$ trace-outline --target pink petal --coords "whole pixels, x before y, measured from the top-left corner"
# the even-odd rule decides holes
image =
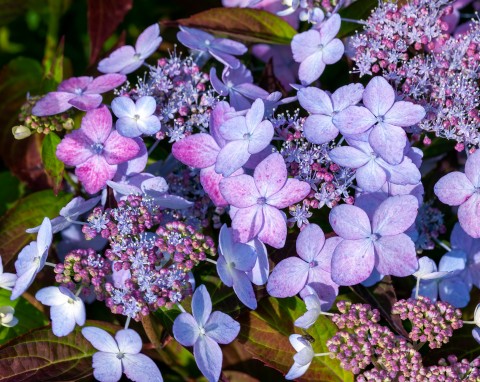
[[[466,162],[465,167],[465,174],[472,184],[473,186],[478,187],[480,186],[480,150],[477,150],[477,151],[469,156]]]
[[[282,189],[287,181],[287,171],[285,163],[280,153],[271,153],[268,157],[258,164],[254,171],[254,180],[260,195],[268,198]]]
[[[336,284],[346,286],[358,284],[367,279],[370,275],[374,267],[375,263],[374,248],[372,242],[368,239],[362,239],[358,240],[345,240],[339,243],[333,254],[332,261],[332,268],[331,275],[332,279]]]
[[[394,103],[390,110],[385,114],[385,122],[395,126],[408,127],[414,125],[418,123],[424,118],[426,113],[424,108],[422,106],[414,104],[411,102],[399,101]]]
[[[172,147],[172,154],[177,159],[188,166],[198,168],[204,168],[212,166],[215,162],[220,149],[211,135],[204,133],[197,134],[194,134],[174,143]]]
[[[376,153],[389,163],[393,165],[398,164],[403,160],[405,147],[407,142],[407,137],[403,128],[385,123],[378,123],[373,128],[369,136],[369,143]]]
[[[98,94],[86,94],[84,95],[75,97],[70,100],[69,103],[78,109],[83,111],[87,111],[95,109],[101,104],[102,100],[102,96]]]
[[[404,277],[413,274],[418,268],[418,262],[414,243],[408,236],[402,233],[402,234],[391,236],[384,236],[374,242],[376,257],[376,269],[382,274],[387,275],[391,275],[399,277]]]
[[[100,108],[89,111],[86,113],[82,120],[80,130],[94,143],[104,143],[109,135],[112,129],[112,117],[109,111],[106,106],[101,106]]]
[[[259,240],[266,244],[278,249],[284,247],[287,234],[287,230],[286,219],[285,214],[275,208],[268,205],[264,205],[262,209],[263,209],[264,220],[263,225],[258,235]],[[238,213],[235,217],[237,218]]]
[[[320,51],[316,53],[311,55],[301,62],[299,69],[299,78],[303,84],[310,84],[319,78],[325,69],[325,64],[323,60],[323,55]]]
[[[289,178],[286,182],[284,186],[281,190],[267,198],[267,204],[271,205],[277,208],[281,209],[302,201],[310,192],[311,188],[309,184],[306,182],[295,179]]]
[[[71,108],[73,106],[68,102],[77,95],[71,93],[65,92],[50,92],[36,103],[32,110],[32,114],[36,116],[47,116],[61,113]]]
[[[91,151],[90,147],[93,143],[79,128],[79,130],[75,130],[65,136],[62,140],[57,147],[56,152],[57,158],[67,165],[73,166],[77,166],[83,163],[93,156],[93,152]]]
[[[125,137],[121,136],[118,132],[113,130],[105,142],[104,148],[103,155],[108,164],[114,165],[122,163],[134,158],[140,153],[140,148],[136,141],[130,138]]]
[[[222,101],[217,103],[210,113],[210,121],[209,125],[210,133],[213,137],[219,146],[222,147],[226,144],[225,140],[220,134],[220,126],[229,119],[232,118],[231,114],[235,112],[235,109],[231,107],[226,101]]]
[[[252,177],[248,175],[238,175],[225,178],[220,181],[220,192],[228,203],[238,208],[244,208],[257,205],[257,201],[261,196],[258,191],[254,181]]]
[[[379,166],[375,160],[370,160],[367,164],[357,169],[356,174],[357,184],[365,191],[370,192],[374,192],[379,190],[385,183],[387,179],[387,176],[383,168]]]
[[[365,89],[363,96],[363,102],[366,107],[376,116],[383,116],[387,113],[394,103],[395,99],[395,93],[393,89],[390,85],[384,78],[380,76],[376,76],[368,83]]]
[[[475,192],[475,188],[465,174],[460,172],[455,171],[444,176],[434,185],[434,192],[441,202],[452,206],[456,206],[465,202]]]
[[[159,25],[156,23],[147,28],[141,33],[137,39],[135,46],[136,52],[141,54],[142,59],[148,58],[152,54],[153,54],[160,44],[162,40],[160,36],[160,30]]]
[[[335,126],[332,121],[332,117],[325,115],[310,115],[306,120],[303,127],[305,136],[308,141],[317,144],[321,144],[326,143],[334,139],[338,136],[339,130]]]
[[[250,207],[238,209],[232,221],[232,228],[234,232],[234,236],[235,240],[244,243],[246,243],[256,237],[262,228],[264,223],[264,219],[262,209],[259,205],[254,205]]]
[[[480,198],[478,193],[474,193],[465,203],[461,204],[458,210],[458,214],[459,222],[464,231],[468,234],[474,238],[480,238]]]
[[[400,234],[407,230],[415,221],[417,215],[418,205],[417,199],[411,195],[391,196],[381,203],[374,213],[372,220],[372,231],[383,236],[387,235],[388,236]]]
[[[343,55],[345,50],[345,48],[342,42],[338,39],[335,39],[326,45],[323,51],[323,55],[322,59],[324,63],[328,65],[333,64],[339,61]]]
[[[204,168],[200,170],[200,181],[203,188],[210,198],[215,205],[216,206],[227,206],[228,202],[225,200],[220,191],[219,185],[220,181],[224,178],[223,175],[216,173],[213,166]]]
[[[310,113],[315,114],[332,115],[333,111],[333,105],[329,95],[324,91],[314,87],[308,87],[299,90],[297,94],[300,105]]]
[[[113,179],[117,169],[117,165],[109,165],[102,156],[95,155],[84,163],[75,168],[75,173],[84,186],[86,191],[91,194],[94,194],[106,186],[106,181]]]
[[[343,238],[352,240],[357,239],[362,239],[370,236],[371,232],[371,228],[370,221],[366,213],[358,207],[351,205],[344,204],[336,206],[332,209],[329,215],[329,222],[336,234]]]
[[[296,252],[304,261],[309,262],[313,260],[323,248],[325,241],[325,236],[322,230],[318,225],[314,224],[309,224],[301,231],[297,238],[296,243]]]
[[[283,260],[276,265],[269,277],[267,285],[267,291],[272,297],[282,298],[294,296],[302,290],[306,283],[308,275],[309,265],[304,261],[296,257],[290,257]]]
[[[126,80],[126,76],[122,74],[118,74],[108,74],[102,75],[94,79],[88,86],[84,93],[85,94],[98,94],[102,93],[107,92],[123,84]]]
[[[358,106],[351,106],[340,112],[333,117],[333,122],[335,126],[339,129],[342,134],[349,135],[358,134],[362,133],[366,131],[373,125],[377,122],[375,117],[367,108]]]
[[[216,159],[215,167],[215,171],[222,174],[223,176],[227,177],[231,175],[240,168],[247,162],[251,155],[248,151],[248,141],[243,139],[229,142],[220,150]]]

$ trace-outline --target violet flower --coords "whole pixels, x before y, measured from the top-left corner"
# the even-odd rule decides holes
[[[299,78],[304,85],[310,84],[319,78],[325,69],[326,65],[333,64],[340,60],[344,52],[344,47],[342,42],[335,37],[339,32],[341,23],[341,19],[338,14],[334,14],[317,29],[312,29],[294,36],[291,43],[294,60],[300,63],[299,72]]]
[[[98,71],[105,73],[118,73],[129,74],[136,70],[143,64],[146,59],[156,51],[162,41],[162,37],[160,37],[160,30],[159,25],[155,23],[143,31],[136,40],[135,48],[129,45],[121,47],[113,52],[106,58],[100,61],[98,65]]]
[[[135,102],[130,98],[125,96],[114,98],[111,105],[113,113],[117,116],[118,120],[116,122],[115,126],[120,135],[131,138],[143,135],[154,135],[160,130],[161,126],[159,118],[155,115],[154,115],[157,105],[154,97],[148,96],[141,97]]]
[[[415,246],[412,240],[404,233],[414,222],[417,214],[418,204],[417,199],[410,195],[403,195],[390,197],[380,204],[373,215],[372,220],[368,217],[367,213],[358,207],[344,204],[334,207],[330,213],[329,218],[330,224],[337,235],[344,239],[335,249],[332,259],[332,280],[340,285],[355,285],[367,279],[375,267],[380,274],[402,277],[410,275],[418,269]]]
[[[206,32],[197,29],[180,26],[180,32],[177,33],[177,39],[184,45],[190,49],[208,53],[226,66],[236,69],[240,66],[240,62],[234,55],[242,55],[247,52],[247,48],[244,44],[229,39],[221,38],[216,38],[212,35]]]
[[[117,170],[118,165],[129,160],[134,158],[140,151],[140,146],[135,140],[121,136],[117,131],[112,129],[112,118],[110,113],[106,107],[102,106],[101,108],[87,112],[82,120],[81,128],[66,135],[57,147],[56,156],[67,165],[76,167],[75,172],[78,178],[83,184],[88,193],[93,194],[101,190],[105,186],[107,181],[113,179]]]
[[[194,350],[194,355],[197,365],[204,376],[211,382],[218,381],[221,372],[223,357],[219,344],[227,344],[233,341],[237,336],[240,330],[240,325],[229,316],[219,311],[212,312],[212,304],[210,296],[204,285],[200,285],[193,294],[191,306],[192,310],[192,314],[184,312],[179,315],[175,320],[173,326],[173,333],[176,340],[184,346],[193,346]]]
[[[286,166],[282,156],[278,153],[272,153],[255,168],[253,177],[248,175],[240,175],[222,179],[220,183],[220,191],[227,202],[237,208],[232,219],[232,226],[236,240],[245,243],[258,236],[259,240],[276,248],[280,248],[284,246],[287,234],[286,217],[279,209],[287,207],[303,200],[310,193],[310,184],[294,179],[288,178]]]
[[[126,78],[123,74],[109,74],[103,75],[96,78],[83,76],[84,77],[73,77],[63,81],[58,87],[57,91],[49,93],[37,102],[32,109],[32,114],[38,116],[47,116],[61,113],[66,111],[73,107],[83,111],[87,111],[95,109],[102,103],[102,97],[100,94],[111,90],[125,82]]]
[[[300,292],[303,297],[310,293],[304,288],[309,285],[320,298],[322,302],[322,308],[328,310],[334,301],[338,293],[338,285],[332,281],[331,274],[331,265],[333,252],[342,239],[338,237],[333,237],[326,240],[322,230],[317,224],[309,224],[299,233],[296,243],[296,250],[299,257],[289,257],[279,262],[272,271],[267,284],[267,291],[272,296],[281,298],[293,296]]]
[[[107,332],[102,329],[94,327],[84,327],[82,331],[83,336],[99,351],[93,354],[93,374],[96,379],[101,382],[115,382],[121,380],[123,372],[131,381],[154,381],[163,382],[162,376],[156,364],[148,357],[140,352],[142,348],[142,341],[140,336],[132,329],[126,329],[120,330],[116,333],[114,338]]]

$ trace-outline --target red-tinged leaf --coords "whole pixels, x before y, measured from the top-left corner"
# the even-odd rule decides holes
[[[278,370],[285,375],[292,365],[295,352],[288,339],[289,335],[295,333],[293,322],[305,312],[304,303],[297,297],[279,300],[271,297],[262,300],[257,310],[241,316],[241,329],[239,340],[244,343],[245,348],[251,353],[253,357],[259,359],[267,365]],[[353,381],[353,374],[342,369],[338,361],[325,356],[314,358],[306,374],[297,381],[321,381],[325,382],[330,381],[346,382]],[[326,316],[320,316],[316,323],[307,333],[314,338],[313,348],[316,353],[328,352],[325,342],[336,333],[336,327]]]
[[[243,8],[214,8],[209,10],[199,13],[185,19],[180,19],[175,22],[163,22],[164,25],[178,25],[202,29],[214,33],[250,42],[277,44],[289,44],[297,32],[285,21],[279,17],[269,12],[257,9]]]
[[[73,332],[67,336],[61,337],[56,337],[49,326],[34,330],[9,342],[0,348],[0,382],[37,381],[80,381],[91,377],[93,372],[91,357],[96,351],[80,332],[82,328],[77,326]],[[94,321],[87,321],[86,326],[96,326],[108,331],[112,334],[120,328],[104,322]]]
[[[90,57],[90,64],[96,62],[101,52],[104,42],[108,39],[123,20],[125,16],[132,7],[133,0],[88,0],[88,30],[90,38],[90,46],[91,50]]]
[[[50,218],[57,216],[61,208],[65,206],[72,198],[73,195],[61,193],[56,197],[52,190],[45,190],[31,194],[24,198],[19,200],[7,213],[0,218],[0,255],[5,265],[8,264],[23,247],[31,241],[35,239],[35,235],[27,234],[24,230],[39,225],[46,216]]]

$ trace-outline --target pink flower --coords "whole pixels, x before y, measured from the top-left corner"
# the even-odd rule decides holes
[[[245,243],[258,236],[259,240],[276,248],[280,248],[284,246],[287,233],[286,219],[284,214],[279,209],[285,208],[304,199],[310,191],[310,184],[294,179],[288,179],[286,166],[282,156],[278,153],[273,153],[261,162],[255,169],[253,177],[245,174],[222,179],[220,183],[220,191],[228,203],[235,207],[235,212],[232,218],[232,226],[236,240]]]
[[[57,157],[67,165],[76,166],[75,173],[78,178],[83,184],[88,193],[93,194],[101,190],[105,186],[107,181],[113,179],[117,170],[118,165],[131,159],[137,156],[142,148],[136,140],[130,138],[122,137],[117,131],[112,129],[112,117],[106,106],[88,112],[84,117],[81,124],[81,128],[67,135],[57,147]]]

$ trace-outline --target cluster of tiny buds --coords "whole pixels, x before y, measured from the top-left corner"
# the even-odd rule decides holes
[[[13,127],[12,132],[14,138],[20,140],[28,137],[33,133],[49,134],[51,132],[74,129],[74,122],[71,117],[71,113],[68,111],[60,114],[49,116],[39,117],[32,114],[32,109],[37,101],[42,97],[38,96],[35,96],[33,97],[29,97],[26,102],[22,106],[18,118],[21,124]]]
[[[430,349],[439,348],[444,344],[447,343],[455,330],[460,328],[464,325],[461,319],[462,314],[460,310],[443,301],[432,302],[431,300],[420,295],[418,299],[411,298],[407,300],[400,300],[393,305],[392,314],[398,314],[402,320],[409,320],[413,326],[408,337],[413,341],[424,343],[428,342]]]
[[[339,329],[353,329],[368,325],[372,323],[378,323],[380,319],[380,314],[378,310],[372,308],[367,304],[353,304],[348,301],[341,301],[337,303],[337,308],[341,314],[332,317],[332,320]]]

